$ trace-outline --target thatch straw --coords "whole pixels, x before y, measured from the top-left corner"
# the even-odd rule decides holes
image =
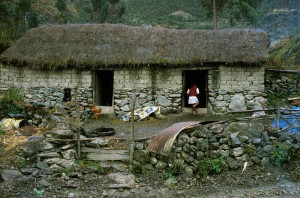
[[[20,65],[28,65],[40,68],[44,67],[53,68],[70,67],[83,68],[100,67],[112,65],[125,65],[162,64],[172,65],[221,62],[232,63],[242,62],[245,63],[252,63],[265,62],[268,57],[269,38],[267,33],[256,30],[210,30],[180,30],[160,28],[144,27],[134,27],[117,24],[80,24],[75,25],[62,25],[38,27],[30,30],[10,48],[0,56],[0,61],[6,63],[12,63]]]

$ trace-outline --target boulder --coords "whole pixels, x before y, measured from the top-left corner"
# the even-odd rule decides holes
[[[163,96],[158,96],[157,98],[157,102],[160,106],[165,107],[171,107],[172,105],[172,101]]]
[[[243,111],[247,110],[247,106],[246,104],[245,97],[241,94],[238,94],[234,95],[231,99],[229,106],[229,110],[234,111]]]
[[[1,173],[1,177],[4,182],[12,182],[16,180],[17,178],[21,178],[22,177],[22,173],[18,170],[12,170],[4,169],[6,170],[2,170]]]

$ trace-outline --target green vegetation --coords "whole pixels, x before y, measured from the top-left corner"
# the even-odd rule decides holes
[[[136,161],[133,161],[129,169],[130,169],[131,172],[135,174],[141,174],[145,173],[145,169],[144,165],[140,162]]]
[[[197,167],[197,173],[201,176],[207,176],[209,174],[217,174],[221,173],[223,169],[225,164],[225,160],[224,157],[220,156],[219,157],[215,159],[211,159],[207,157],[206,157],[199,162],[196,167]]]
[[[165,177],[169,178],[178,176],[184,173],[185,169],[185,165],[184,162],[176,161],[171,163],[170,163],[165,172]]]
[[[75,167],[73,166],[72,166],[69,168],[62,167],[58,169],[58,172],[62,174],[63,174],[63,173],[67,175],[71,173],[76,171]]]
[[[135,26],[150,25],[156,27],[161,27],[181,29],[213,29],[213,9],[212,0],[174,0],[170,1],[166,0],[154,0],[150,1],[142,0],[79,0],[75,1],[61,0],[0,0],[0,53],[7,49],[21,36],[29,29],[47,24],[98,23],[121,23]],[[216,6],[218,25],[218,29],[231,28],[256,28],[262,26],[272,31],[277,31],[282,26],[286,26],[285,21],[290,20],[285,14],[276,13],[272,12],[274,8],[294,8],[298,2],[289,0],[270,1],[264,0],[230,0],[216,1]],[[270,52],[270,60],[267,65],[267,68],[299,69],[300,61],[300,36],[297,35],[287,40]],[[297,21],[295,25],[300,25]]]
[[[267,94],[267,98],[269,106],[272,107],[277,108],[278,106],[281,107],[286,105],[287,103],[287,97],[285,93],[273,92],[275,93],[269,92]]]
[[[181,29],[185,28],[198,29],[213,29],[212,16],[212,0],[174,0],[170,1],[166,0],[154,0],[150,1],[142,0],[81,0],[74,1],[62,0],[0,0],[0,52],[8,48],[14,41],[25,33],[28,29],[47,24],[93,23],[121,23],[138,26],[147,25]],[[273,4],[263,0],[226,0],[222,1],[216,1],[217,5],[218,25],[219,28],[237,27],[247,27],[257,22],[266,11],[273,8]],[[289,3],[285,1],[279,5],[285,7]]]
[[[5,135],[6,133],[6,132],[0,125],[0,135]]]
[[[90,172],[92,170],[98,172],[96,173],[100,173],[101,169],[101,164],[99,162],[89,161],[82,159],[77,159],[75,163],[81,171],[86,172]],[[71,171],[74,171],[72,168]]]
[[[0,117],[4,117],[8,114],[11,113],[16,114],[20,113],[24,110],[25,104],[24,98],[20,90],[16,88],[12,87],[10,87],[4,94],[2,98],[0,100]]]
[[[275,47],[273,49],[270,53],[270,60],[268,64],[268,67],[275,68],[282,68],[283,65],[285,69],[299,69],[300,63],[300,36],[299,34],[295,34],[295,35],[285,40],[279,44]]]
[[[258,10],[259,5],[264,1],[260,0],[225,0],[223,1],[216,1],[216,10],[218,14],[219,12],[219,17],[229,19],[230,25],[235,25],[240,22],[247,23],[247,22],[252,24],[256,22],[257,22],[258,18],[259,8]],[[207,12],[207,17],[210,18],[213,16],[213,1],[209,0],[200,0],[200,4]]]
[[[188,0],[184,1],[176,0],[171,1],[161,0],[146,1],[136,0],[129,0],[125,14],[123,18],[123,22],[127,24],[139,26],[142,25],[148,25],[165,27],[172,28],[201,28],[202,22],[207,21],[206,16],[206,12],[201,8],[198,0]],[[183,12],[177,12],[181,10]],[[210,24],[210,30],[212,27]]]
[[[274,165],[279,167],[283,165],[281,164],[288,162],[290,159],[289,152],[288,154],[288,149],[286,145],[282,143],[277,143],[274,145],[274,149],[273,151],[270,159],[271,161]]]
[[[15,166],[19,168],[23,168],[27,167],[30,163],[30,161],[24,158],[25,159],[20,159],[15,161]]]
[[[250,156],[254,156],[256,153],[256,148],[254,144],[250,143],[246,146],[245,152]]]

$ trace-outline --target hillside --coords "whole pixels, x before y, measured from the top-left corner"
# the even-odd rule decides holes
[[[274,46],[270,51],[270,60],[267,67],[269,68],[286,69],[292,70],[296,70],[300,71],[300,34],[296,34],[292,36],[283,40],[279,43]]]
[[[10,46],[29,29],[39,26],[53,24],[94,23],[119,23],[136,26],[146,26],[171,28],[180,29],[213,29],[213,21],[211,8],[202,2],[211,2],[208,0],[150,0],[71,0],[62,0],[32,1],[31,4],[24,7],[20,4],[23,0],[10,1],[4,0],[0,2],[0,35],[0,53]],[[270,36],[271,47],[283,40],[285,40],[283,45],[290,41],[294,42],[294,39],[288,39],[291,35],[298,34],[300,27],[300,10],[297,1],[289,1],[277,0],[273,1],[263,0],[259,0],[251,1],[252,7],[243,7],[242,2],[251,2],[246,0],[234,2],[228,0],[226,5],[218,9],[217,13],[218,17],[218,29],[243,28],[250,28],[261,29],[268,32]],[[269,65],[278,67],[281,65],[291,68],[293,64],[297,64],[299,56],[294,53],[298,49],[295,44],[290,44],[287,50],[285,47],[277,47],[272,50],[272,60]],[[283,64],[279,63],[283,57]],[[281,49],[278,53],[274,51]]]
[[[202,9],[199,3],[199,0],[184,0],[186,1],[176,0],[169,1],[163,0],[154,0],[150,1],[140,0],[128,0],[127,2],[126,11],[122,22],[131,25],[138,25],[136,26],[145,25],[159,26],[164,27],[182,29],[182,28],[203,29],[212,29],[212,24],[210,20],[206,19],[206,10]]]

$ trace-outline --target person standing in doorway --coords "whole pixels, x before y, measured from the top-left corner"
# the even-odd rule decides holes
[[[199,105],[199,101],[197,97],[198,94],[200,93],[196,83],[194,82],[192,82],[190,87],[187,91],[187,93],[189,96],[188,100],[188,104],[190,104],[192,106],[193,110],[193,115],[196,115],[196,106]]]

